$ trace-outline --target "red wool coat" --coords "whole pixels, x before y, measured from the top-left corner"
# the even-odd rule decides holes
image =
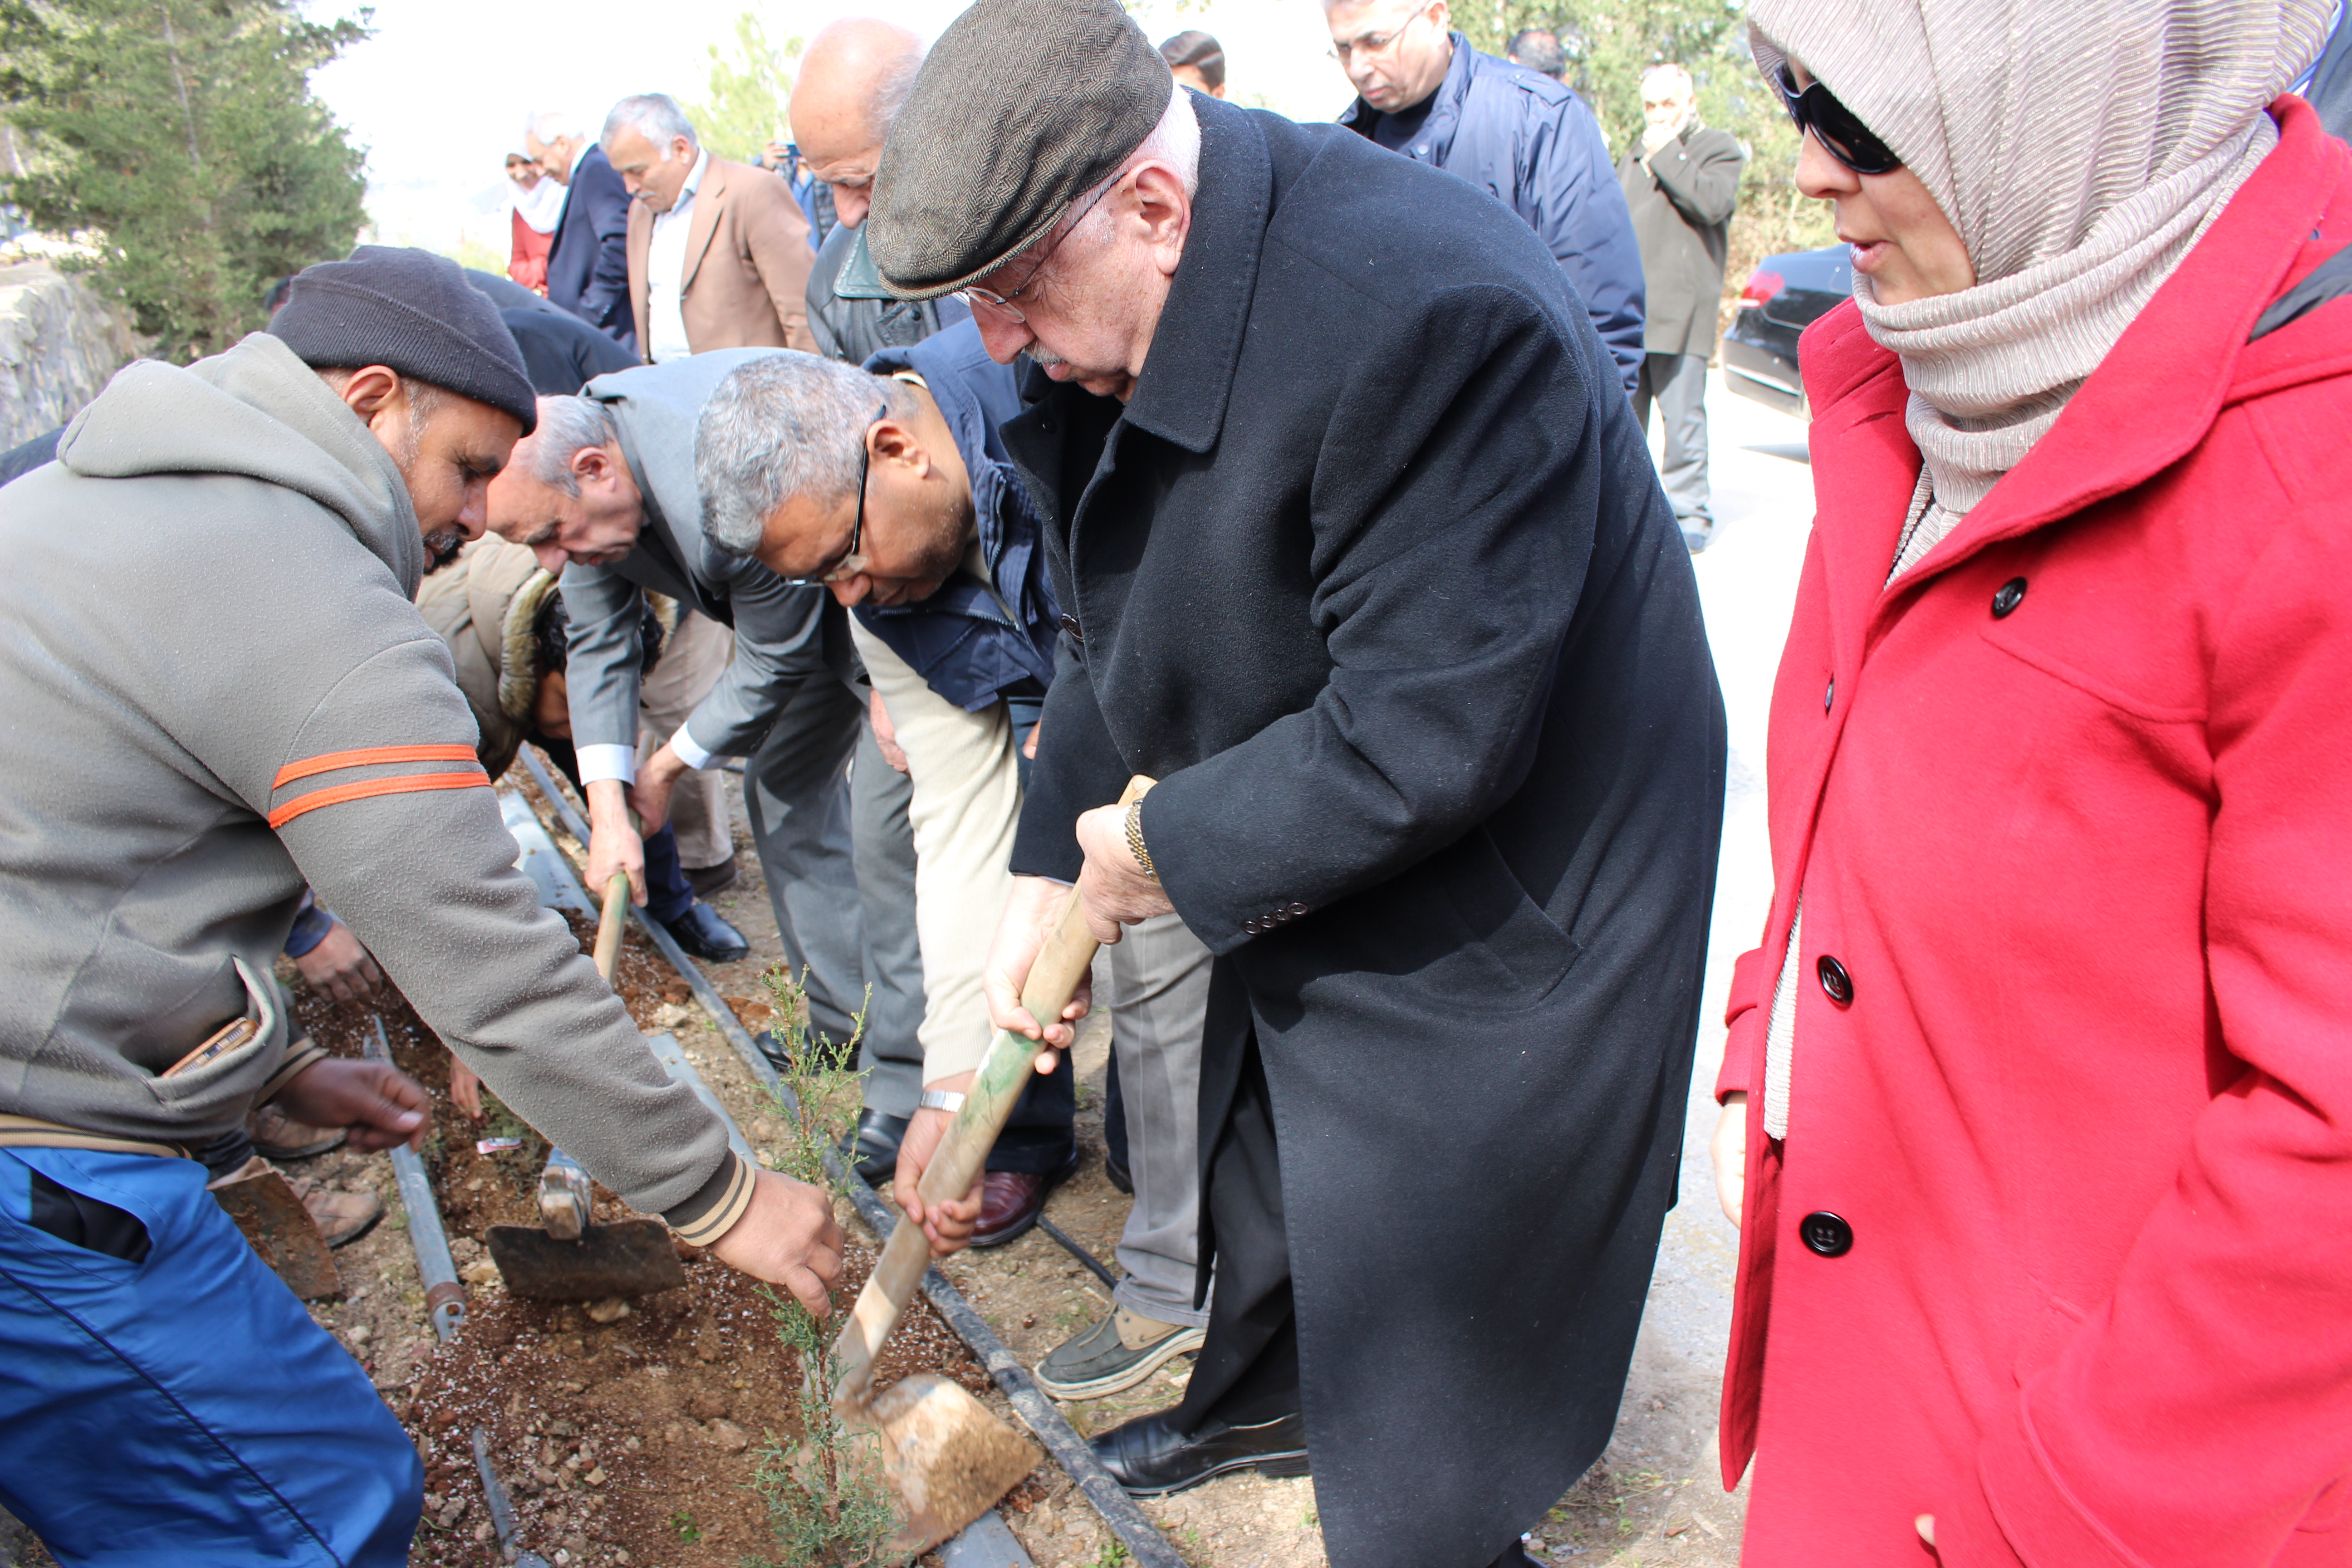
[[[2281,100],[2282,141],[2021,466],[1891,592],[1884,587],[1921,461],[1904,427],[1905,383],[1849,304],[1817,323],[1802,345],[1819,510],[1773,701],[1768,767],[1776,891],[1763,946],[1738,962],[1721,1092],[1750,1090],[1746,1215],[1722,1429],[1727,1484],[1757,1458],[1744,1562],[1801,1568],[1929,1563],[1912,1519],[1934,1513],[1945,1564],[2081,1568],[2352,1563],[2352,300],[2340,300],[2250,345],[2257,313],[2352,237],[2352,156],[2298,100]],[[1800,887],[1805,900],[1788,1141],[1761,1131],[1767,1011]]]

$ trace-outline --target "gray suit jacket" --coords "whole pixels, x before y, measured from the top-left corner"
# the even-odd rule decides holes
[[[565,569],[559,584],[571,623],[567,680],[575,745],[631,744],[637,741],[640,670],[637,633],[646,590],[664,595],[735,630],[732,664],[686,722],[693,741],[718,755],[746,755],[756,749],[788,697],[809,678],[852,679],[856,668],[845,614],[823,588],[790,586],[757,562],[714,549],[706,541],[693,458],[696,422],[710,393],[734,367],[778,349],[720,350],[600,376],[584,393],[608,405],[619,427],[621,446],[645,504],[638,546],[616,566],[598,567],[574,563]]]

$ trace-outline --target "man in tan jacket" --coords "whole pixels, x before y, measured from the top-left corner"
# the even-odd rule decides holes
[[[600,142],[633,198],[626,245],[629,281],[640,349],[651,363],[718,348],[770,347],[815,348],[806,322],[805,289],[814,255],[806,221],[782,179],[765,170],[710,156],[677,104],[665,94],[644,94],[623,99],[609,113]]]

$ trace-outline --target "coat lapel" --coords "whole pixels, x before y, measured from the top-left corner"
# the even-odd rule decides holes
[[[1952,534],[1938,543],[1887,599],[1889,609],[1916,588],[1991,544],[2067,517],[2139,485],[2191,451],[2204,438],[2230,393],[2254,319],[2278,292],[2326,206],[2333,183],[2320,176],[2324,138],[2309,108],[2292,100],[2282,102],[2282,142],[2230,201],[2221,216],[2141,312],[2063,412],[2057,422]]]
[[[688,290],[716,231],[726,191],[726,164],[714,157],[707,163],[702,183],[696,193],[680,276],[680,296]]]

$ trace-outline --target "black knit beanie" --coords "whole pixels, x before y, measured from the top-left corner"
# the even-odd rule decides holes
[[[287,300],[267,328],[312,369],[353,369],[377,364],[514,415],[528,436],[536,425],[536,396],[520,353],[492,301],[470,286],[453,260],[421,249],[361,246],[346,260],[317,264],[294,276]]]

